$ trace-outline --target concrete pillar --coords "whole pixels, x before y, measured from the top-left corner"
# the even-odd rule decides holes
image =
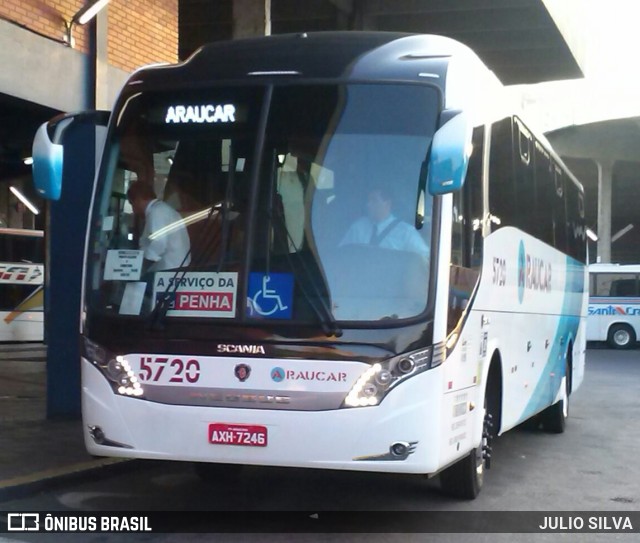
[[[233,0],[233,39],[242,38],[263,36],[271,34],[271,0]]]
[[[612,181],[614,161],[612,160],[601,159],[597,161],[598,175],[598,220],[597,233],[598,237],[597,248],[597,256],[599,262],[607,263],[611,262],[611,238],[612,234],[611,230],[612,206]]]
[[[377,30],[376,19],[374,15],[372,15],[368,0],[357,0],[354,6],[354,30],[371,31]]]

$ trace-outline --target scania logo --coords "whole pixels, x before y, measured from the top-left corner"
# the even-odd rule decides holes
[[[251,371],[251,367],[246,364],[237,364],[234,369],[234,374],[240,382],[244,382],[249,378]]]
[[[266,355],[265,351],[264,346],[260,345],[247,345],[225,344],[218,344],[217,349],[218,353],[241,354],[259,354]]]

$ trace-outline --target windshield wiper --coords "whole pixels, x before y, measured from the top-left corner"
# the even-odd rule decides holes
[[[274,208],[276,208],[275,216],[278,221],[278,225],[286,236],[284,247],[287,261],[294,275],[299,278],[298,270],[302,269],[304,277],[312,286],[314,292],[310,294],[306,287],[304,280],[299,282],[298,284],[305,300],[309,305],[317,317],[323,332],[328,337],[332,336],[341,337],[343,333],[330,309],[324,300],[311,272],[298,252],[295,242],[292,237],[287,226],[283,208],[280,201],[276,203],[274,196],[281,197],[275,190],[275,178],[278,165],[276,157],[276,151],[274,150],[270,184],[270,206],[268,210],[269,221],[272,225],[274,214]],[[296,259],[301,266],[296,265],[292,256],[288,249],[289,246],[296,248]],[[268,247],[267,252],[267,259],[272,248]],[[269,261],[267,261],[267,275],[269,272]],[[318,303],[315,303],[313,295]]]
[[[188,271],[198,267],[203,258],[201,257],[195,266],[193,260],[189,265],[185,266],[185,264],[191,255],[193,244],[191,244],[181,263],[170,280],[167,288],[155,304],[147,318],[146,322],[147,328],[159,330],[163,329],[163,322],[169,309],[171,300],[178,288],[181,281]],[[212,205],[205,219],[203,227],[196,243],[199,244],[203,241],[206,234],[206,226],[214,215],[218,213],[218,205]]]

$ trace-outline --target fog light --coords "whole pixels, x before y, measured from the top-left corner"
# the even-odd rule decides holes
[[[390,451],[392,455],[400,457],[405,456],[407,455],[408,451],[408,443],[398,442],[396,443],[395,443],[390,447]]]
[[[89,427],[89,431],[90,435],[96,444],[103,444],[105,439],[105,435],[101,428],[97,426],[91,426],[93,427]]]

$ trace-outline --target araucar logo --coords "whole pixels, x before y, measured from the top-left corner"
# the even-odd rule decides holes
[[[548,293],[552,291],[552,267],[551,263],[538,256],[526,253],[523,241],[520,241],[518,256],[518,298],[520,303],[523,302],[525,290],[528,290],[543,293]]]
[[[523,303],[524,296],[526,277],[526,256],[524,244],[521,239],[519,246],[518,257],[518,297],[519,303]]]

